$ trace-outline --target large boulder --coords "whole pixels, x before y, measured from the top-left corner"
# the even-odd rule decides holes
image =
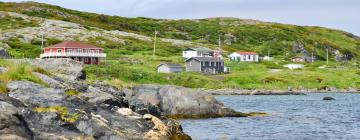
[[[32,65],[34,65],[41,68],[51,72],[65,78],[65,79],[72,80],[82,80],[86,79],[86,75],[84,69],[83,70],[83,65],[82,63],[71,59],[61,58],[57,58],[55,59],[40,59],[32,61]]]
[[[15,81],[13,82],[12,82],[7,85],[7,89],[9,90],[9,96],[11,97],[19,100],[25,104],[29,106],[51,106],[62,105],[66,97],[65,93],[64,95],[64,90],[60,89],[46,88],[38,84],[32,82],[26,81]]]
[[[134,87],[134,91],[133,96],[128,99],[130,107],[134,106],[138,106],[142,103],[143,108],[149,107],[149,111],[154,108],[158,108],[160,113],[164,115],[177,118],[178,117],[206,117],[241,116],[246,114],[240,113],[226,107],[213,96],[206,93],[202,91],[178,86],[164,85],[166,86],[158,85],[141,85]],[[146,113],[143,109],[138,113]]]

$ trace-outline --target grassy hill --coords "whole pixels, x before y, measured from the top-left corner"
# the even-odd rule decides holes
[[[119,37],[120,41],[112,40],[100,36],[89,39],[85,42],[103,47],[108,55],[106,62],[98,66],[92,65],[86,66],[89,82],[96,80],[103,80],[118,86],[131,86],[132,84],[147,83],[172,84],[198,88],[246,88],[269,89],[286,89],[290,86],[294,88],[313,88],[322,89],[327,87],[348,88],[360,88],[360,73],[358,69],[360,54],[360,41],[358,37],[342,31],[318,27],[308,27],[231,18],[214,18],[194,20],[167,20],[143,18],[128,18],[76,11],[56,6],[32,2],[20,3],[0,3],[0,11],[14,12],[30,16],[73,22],[84,26],[84,31],[104,34],[104,30],[119,30],[152,37],[154,30],[160,31],[160,38],[188,40],[211,48],[215,47],[220,35],[224,55],[236,50],[255,51],[262,55],[266,55],[269,47],[272,55],[276,58],[274,62],[246,63],[225,62],[232,70],[231,74],[216,75],[210,76],[197,73],[162,74],[156,72],[156,66],[162,62],[184,63],[180,52],[187,46],[181,45],[175,45],[167,42],[159,41],[157,45],[157,56],[153,58],[152,53],[153,42],[130,37]],[[9,39],[0,41],[10,46],[9,50],[14,57],[27,57],[34,58],[40,54],[40,44],[38,39],[34,39],[29,42],[24,42],[26,35],[18,36]],[[8,16],[0,17],[0,32],[14,31],[27,27],[39,27],[40,20],[27,20]],[[322,61],[311,64],[305,64],[306,68],[299,70],[285,70],[281,65],[289,63],[290,58],[294,56],[303,56],[312,52]],[[330,49],[330,65],[333,69],[317,69],[324,64],[326,48]],[[57,38],[46,38],[46,45],[50,45],[64,40]],[[349,61],[336,62],[335,58],[349,59]],[[80,41],[80,35],[70,39]],[[271,69],[281,69],[275,72]]]
[[[327,47],[331,48],[331,52],[335,54],[336,50],[340,50],[341,54],[346,55],[350,58],[355,57],[360,57],[360,52],[356,50],[360,48],[360,39],[352,34],[337,30],[318,27],[308,27],[264,22],[252,20],[247,20],[232,18],[214,18],[194,20],[165,20],[145,18],[127,18],[116,16],[110,16],[99,14],[83,12],[67,9],[57,6],[31,2],[25,3],[0,3],[0,11],[9,11],[21,13],[32,16],[75,22],[83,25],[96,27],[108,30],[118,30],[131,32],[151,36],[155,30],[159,31],[159,37],[187,40],[209,44],[217,44],[219,35],[221,38],[224,50],[232,51],[239,50],[248,50],[255,51],[261,54],[265,54],[270,46],[272,55],[281,56],[287,58],[298,55],[303,55],[304,50],[300,50],[293,46],[303,46],[306,52],[305,53],[315,52],[315,55],[320,59],[325,60],[325,51]]]

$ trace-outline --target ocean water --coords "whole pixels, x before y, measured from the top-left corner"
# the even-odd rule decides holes
[[[360,140],[360,94],[308,94],[310,95],[292,96],[217,96],[216,98],[220,100],[227,106],[241,112],[266,112],[271,114],[271,116],[263,117],[233,118],[201,119],[203,120],[181,120],[184,131],[196,140],[215,140],[219,139],[230,140],[333,140],[338,140],[342,139],[349,140]],[[326,96],[331,96],[337,100],[332,101],[323,101],[322,98]]]

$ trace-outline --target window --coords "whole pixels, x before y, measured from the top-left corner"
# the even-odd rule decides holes
[[[68,50],[65,52],[70,53],[72,52],[72,49],[66,49]]]
[[[214,62],[211,62],[211,66],[214,66]]]
[[[60,53],[62,52],[62,49],[58,49],[57,52]]]
[[[82,49],[77,49],[77,53],[81,53],[82,51]]]
[[[205,63],[203,62],[200,63],[202,64],[200,65],[205,66]]]
[[[205,66],[209,66],[209,62],[205,62]]]
[[[252,56],[248,55],[248,60],[252,59],[251,58],[251,57]]]

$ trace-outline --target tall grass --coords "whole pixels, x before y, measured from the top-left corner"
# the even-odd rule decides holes
[[[34,75],[33,74],[32,72],[40,72],[49,74],[44,70],[40,70],[42,69],[32,66],[28,65],[30,64],[23,63],[17,64],[19,63],[12,63],[5,60],[0,60],[0,66],[8,69],[6,72],[2,73],[0,73],[0,93],[6,93],[7,91],[7,87],[6,89],[7,84],[11,82],[12,81],[22,80],[29,81],[37,83],[44,85],[46,85],[41,79]]]

